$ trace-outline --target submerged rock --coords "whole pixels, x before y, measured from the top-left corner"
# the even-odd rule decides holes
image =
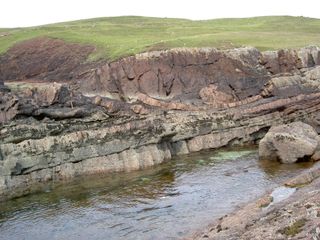
[[[261,159],[268,159],[272,160],[276,159],[283,163],[294,163],[300,160],[307,160],[311,158],[316,152],[320,143],[320,139],[316,131],[310,125],[300,122],[296,122],[289,124],[276,126],[272,127],[259,144],[259,155]]]

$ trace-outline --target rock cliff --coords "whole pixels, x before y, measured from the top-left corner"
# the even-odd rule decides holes
[[[72,61],[72,66],[65,66],[66,60],[57,60],[56,69],[46,58],[39,62],[39,69],[26,67],[21,58],[33,63],[34,55],[14,57],[14,50],[10,51],[0,59],[0,79],[12,90],[0,92],[0,199],[22,195],[34,190],[39,183],[67,179],[80,175],[135,170],[158,164],[176,155],[239,144],[255,143],[264,136],[271,126],[294,121],[306,122],[319,130],[320,84],[319,48],[313,47],[297,50],[282,50],[274,52],[260,52],[253,48],[236,49],[224,51],[213,49],[179,49],[141,54],[110,63],[86,64]],[[80,60],[79,53],[67,50],[66,54],[72,59],[71,52]],[[43,71],[43,66],[50,66],[52,71]],[[14,60],[17,71],[10,70]],[[22,82],[20,78],[30,78]],[[18,46],[18,52],[24,49]],[[81,56],[87,54],[81,51]]]
[[[165,51],[145,53],[122,59],[119,61],[105,64],[91,71],[82,73],[84,78],[91,80],[84,82],[82,78],[76,82],[84,92],[89,91],[97,91],[108,94],[116,98],[125,99],[135,98],[140,93],[146,94],[151,97],[159,99],[178,99],[182,101],[191,101],[195,102],[199,97],[199,91],[204,88],[210,85],[214,85],[216,90],[232,96],[233,100],[242,100],[260,94],[266,84],[274,77],[283,75],[284,73],[289,74],[288,79],[294,73],[301,70],[319,65],[320,63],[320,49],[316,47],[309,47],[298,50],[281,50],[273,52],[264,52],[260,53],[257,49],[252,48],[234,49],[226,51],[221,51],[214,49],[207,48],[203,49],[176,49]],[[277,89],[273,91],[274,95],[288,93],[295,96],[299,91],[296,82],[292,79],[281,85],[277,85]],[[286,79],[274,79],[274,82],[284,82]],[[287,85],[290,81],[290,86]]]
[[[282,94],[289,92],[296,95],[299,91],[296,79],[292,79],[292,74],[298,71],[320,65],[320,49],[316,47],[308,47],[296,50],[285,50],[261,52],[254,48],[231,49],[223,51],[211,48],[192,49],[188,48],[175,49],[164,51],[147,52],[108,63],[104,61],[89,63],[85,60],[94,49],[93,47],[67,43],[60,40],[45,38],[36,38],[16,45],[5,54],[0,57],[0,82],[5,81],[33,80],[44,82],[52,81],[72,83],[83,92],[94,94],[100,93],[113,98],[126,100],[135,99],[139,93],[145,94],[151,97],[161,99],[179,99],[183,101],[196,101],[199,97],[199,90],[212,84],[220,91],[230,95],[236,100],[241,100],[260,93],[271,78],[278,76],[281,78],[274,80],[282,84],[280,89],[276,89],[273,94]],[[285,86],[288,81],[292,82],[290,86]]]

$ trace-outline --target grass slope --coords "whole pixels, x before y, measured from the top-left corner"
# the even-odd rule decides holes
[[[69,42],[89,44],[96,46],[97,51],[89,57],[92,61],[101,58],[107,58],[111,60],[141,52],[151,50],[167,49],[177,47],[214,47],[223,49],[244,46],[254,46],[261,50],[302,47],[308,45],[320,45],[320,19],[316,19],[300,17],[280,16],[247,18],[237,19],[220,19],[200,21],[194,21],[183,19],[155,18],[145,17],[128,16],[120,17],[100,18],[53,24],[35,27],[10,29],[0,29],[0,50],[0,54],[5,52],[14,44],[18,42],[40,36],[45,36],[63,39]],[[1,36],[4,32],[8,34],[7,36]]]

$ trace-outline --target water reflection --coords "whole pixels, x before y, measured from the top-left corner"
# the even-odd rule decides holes
[[[280,175],[280,176],[284,174],[288,174],[288,177],[293,176],[298,172],[296,171],[301,171],[301,169],[305,169],[310,168],[313,164],[313,162],[301,162],[293,164],[282,164],[277,161],[273,160],[269,160],[263,159],[265,160],[260,160],[258,161],[259,167],[260,168],[265,172],[270,179],[271,179]]]
[[[0,239],[89,239],[163,239],[176,238],[184,235],[233,210],[237,205],[248,201],[262,194],[267,190],[281,182],[289,175],[295,174],[310,165],[304,163],[297,165],[282,165],[278,163],[259,161],[256,149],[233,148],[220,151],[210,151],[192,154],[188,156],[178,157],[161,165],[143,171],[82,178],[69,183],[52,184],[45,191],[0,204]]]

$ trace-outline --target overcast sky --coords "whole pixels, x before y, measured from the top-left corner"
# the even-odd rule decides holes
[[[32,26],[64,21],[107,16],[137,15],[142,16],[167,17],[195,19],[207,19],[237,17],[244,17],[274,15],[282,15],[305,16],[309,17],[320,18],[320,0],[247,0],[1,0],[0,17],[0,27],[13,27]]]

